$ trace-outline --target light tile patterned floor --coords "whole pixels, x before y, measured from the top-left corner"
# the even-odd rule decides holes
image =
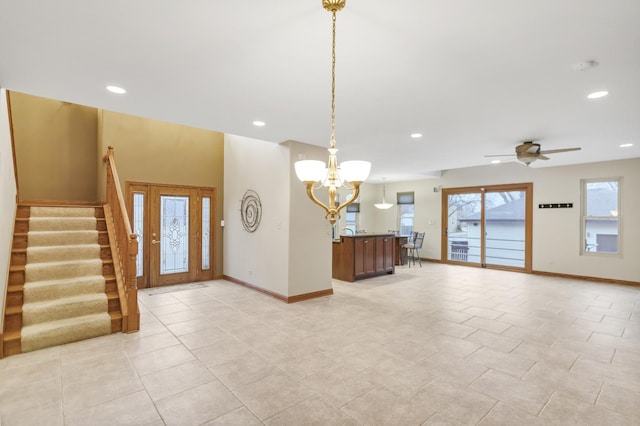
[[[140,292],[142,330],[134,334],[116,334],[0,360],[0,425],[303,425],[451,425],[575,424],[584,425],[640,425],[640,288],[427,263],[421,268],[398,267],[397,274],[353,283],[334,282],[335,295],[289,305],[257,292],[223,281]]]

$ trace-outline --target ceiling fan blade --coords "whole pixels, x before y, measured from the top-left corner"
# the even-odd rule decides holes
[[[506,156],[512,157],[516,155],[514,154],[499,154],[495,155],[486,155],[483,157],[508,157]]]
[[[548,154],[564,152],[575,151],[581,150],[581,148],[577,147],[575,148],[568,148],[560,149],[548,150],[540,151],[540,154]]]
[[[543,155],[539,154],[537,158],[543,160],[549,160],[550,158]]]

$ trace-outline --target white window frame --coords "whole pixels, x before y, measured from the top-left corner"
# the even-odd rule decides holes
[[[623,237],[622,229],[623,225],[622,199],[623,177],[609,177],[607,178],[597,178],[581,179],[580,183],[581,187],[581,217],[580,248],[580,254],[589,256],[622,257]],[[587,196],[588,198],[587,184],[599,182],[617,182],[618,186],[617,193],[617,215],[601,216],[587,216]],[[613,219],[617,220],[617,252],[605,252],[591,251],[587,242],[587,231],[586,229],[588,220],[610,220]]]

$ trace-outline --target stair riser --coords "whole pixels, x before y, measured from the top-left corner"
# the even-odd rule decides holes
[[[6,314],[5,316],[4,329],[7,331],[16,331],[21,329],[22,325],[22,312],[11,314]]]
[[[117,284],[114,277],[109,279],[107,279],[105,283],[105,291],[106,293],[113,292],[117,292]]]
[[[95,218],[57,218],[56,220],[52,220],[49,218],[38,218],[30,217],[28,231],[72,231],[93,230],[97,229]]]
[[[111,333],[115,333],[123,331],[122,330],[122,318],[117,318],[119,319],[112,319],[111,322]]]
[[[30,216],[30,206],[19,205],[17,208],[16,214],[16,218],[29,218]]]
[[[100,336],[110,334],[112,328],[111,319],[107,322],[102,322],[98,324],[94,321],[72,326],[67,326],[39,333],[32,334],[25,336],[27,328],[23,328],[22,343],[22,352],[27,352],[52,346],[55,346]]]
[[[27,218],[16,218],[16,220],[14,228],[14,232],[17,233],[25,233],[29,231],[29,219]]]
[[[109,262],[104,264],[102,270],[102,275],[105,276],[115,276],[115,273],[113,264]]]
[[[26,249],[27,247],[27,235],[26,233],[24,234],[15,234],[13,240],[12,249]]]
[[[20,285],[24,284],[25,280],[25,272],[24,270],[21,270],[17,271],[10,271],[9,274],[8,284],[11,285]]]
[[[96,244],[90,247],[89,245],[64,247],[66,246],[59,246],[39,247],[27,249],[27,259],[28,263],[55,262],[77,260],[85,260],[98,258],[100,255],[100,247]]]
[[[22,306],[23,304],[23,292],[21,291],[9,291],[11,292],[7,292],[7,297],[6,306],[9,307]]]
[[[69,232],[63,235],[55,232],[30,232],[27,237],[27,242],[29,247],[53,246],[66,245],[89,244],[94,244],[100,240],[100,235],[98,231],[92,230],[87,231],[76,232]]]
[[[27,286],[23,293],[25,303],[30,303],[38,301],[42,301],[51,300],[85,294],[89,294],[104,293],[104,282],[95,281],[95,282],[67,284],[63,283],[44,286]]]
[[[99,300],[94,300],[86,302],[74,302],[64,303],[48,306],[44,309],[32,309],[33,304],[24,304],[22,319],[24,326],[60,320],[71,317],[103,313],[108,311],[108,303],[106,296]]]
[[[106,231],[100,231],[98,237],[98,244],[102,245],[109,246],[110,242],[108,234]]]
[[[120,312],[120,303],[119,298],[114,298],[116,299],[109,299],[108,302],[108,312]]]
[[[30,217],[58,217],[62,218],[83,217],[95,217],[97,207],[85,207],[77,206],[73,207],[57,206],[32,206],[30,212]]]
[[[51,265],[45,264],[40,264],[26,265],[25,270],[25,282],[33,282],[45,280],[52,280],[72,278],[88,276],[102,275],[102,262],[85,262],[85,263],[72,266],[55,264]]]
[[[26,252],[22,251],[12,251],[11,258],[11,265],[18,266],[22,266],[26,264]]]
[[[3,353],[5,357],[7,356],[19,354],[22,352],[21,349],[21,343],[20,339],[14,339],[16,340],[11,339],[13,340],[4,340],[3,345]]]

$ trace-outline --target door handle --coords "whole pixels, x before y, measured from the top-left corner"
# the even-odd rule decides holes
[[[154,244],[158,244],[161,242],[158,240],[152,239],[151,243]]]
[[[159,244],[160,242],[160,240],[156,240],[155,237],[156,239],[156,233],[154,233],[156,232],[152,233],[152,239],[151,243],[154,244]]]

